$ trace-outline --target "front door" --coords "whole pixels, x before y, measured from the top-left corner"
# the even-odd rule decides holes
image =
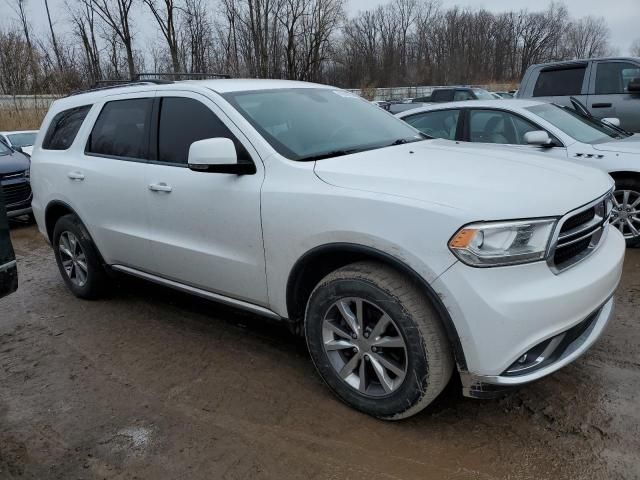
[[[628,93],[628,85],[634,78],[640,78],[640,64],[633,63],[626,61],[601,61],[596,63],[596,72],[593,76],[591,90],[592,94],[588,95],[588,108],[593,115],[598,118],[619,118],[624,129],[636,133],[640,132],[640,93]]]
[[[260,191],[264,175],[263,166],[256,152],[238,130],[212,101],[197,93],[172,91],[169,96],[159,97],[156,101],[157,136],[150,142],[155,150],[154,159],[148,165],[147,196],[151,249],[154,260],[153,273],[168,279],[212,292],[263,305],[267,304],[266,274],[260,212]],[[220,137],[230,138],[234,141],[240,161],[254,161],[258,173],[251,175],[239,175],[190,171],[187,165],[189,147],[194,141]]]

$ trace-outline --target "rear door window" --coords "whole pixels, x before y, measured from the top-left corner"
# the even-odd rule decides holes
[[[432,137],[453,140],[456,138],[456,134],[460,110],[443,110],[439,111],[425,112],[402,118],[408,123],[420,131]]]
[[[454,97],[454,101],[461,101],[472,100],[476,98],[474,96],[470,91],[466,90],[457,90],[455,93]]]
[[[586,65],[581,65],[564,68],[557,68],[550,70],[545,70],[541,71],[536,83],[533,94],[534,97],[557,96],[577,95],[581,94],[584,79],[586,71]]]
[[[602,62],[597,65],[595,92],[596,95],[609,94],[621,94],[628,93],[628,86],[631,81],[636,78],[640,78],[640,65],[627,62]]]
[[[43,149],[50,150],[67,150],[72,145],[79,130],[91,107],[91,104],[70,109],[60,112],[54,116],[46,133],[42,146]]]
[[[148,158],[149,128],[153,101],[150,97],[112,101],[105,104],[93,128],[87,144],[86,153],[115,157],[138,159]],[[190,119],[183,119],[184,123],[189,123]]]
[[[157,141],[158,161],[164,163],[187,165],[190,146],[197,141],[212,138],[228,138],[234,141],[239,160],[248,160],[249,156],[245,149],[214,112],[201,102],[190,98],[178,97],[164,97],[161,101]]]

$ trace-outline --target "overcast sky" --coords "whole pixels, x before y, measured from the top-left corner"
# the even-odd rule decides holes
[[[640,38],[640,30],[637,25],[640,18],[640,0],[565,0],[564,2],[573,18],[587,15],[604,16],[611,31],[611,44],[622,55],[629,54],[631,44],[636,38]],[[444,8],[456,5],[475,8],[485,8],[494,12],[524,9],[540,9],[549,3],[544,0],[535,3],[530,0],[441,0]],[[43,0],[27,0],[28,10],[34,21],[33,28],[39,31],[46,31],[46,18]],[[49,0],[50,5],[57,30],[64,31],[68,29],[64,13],[64,0]],[[136,26],[141,28],[141,35],[136,40],[146,42],[156,40],[158,34],[153,28],[153,21],[145,16],[145,20],[137,19]],[[388,0],[348,0],[348,10],[350,14],[388,2]],[[0,28],[6,28],[15,15],[9,5],[16,0],[0,0]]]

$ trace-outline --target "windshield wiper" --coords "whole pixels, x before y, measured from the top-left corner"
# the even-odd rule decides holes
[[[298,161],[314,161],[319,160],[341,156],[352,154],[363,150],[361,149],[343,149],[339,150],[335,150],[324,153],[322,153],[305,157],[299,158]]]

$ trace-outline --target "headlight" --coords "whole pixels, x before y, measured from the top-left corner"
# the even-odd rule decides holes
[[[534,219],[525,221],[493,222],[481,222],[467,225],[458,231],[449,242],[449,248],[462,262],[468,265],[478,267],[490,267],[526,263],[544,259],[556,221],[556,219]]]

